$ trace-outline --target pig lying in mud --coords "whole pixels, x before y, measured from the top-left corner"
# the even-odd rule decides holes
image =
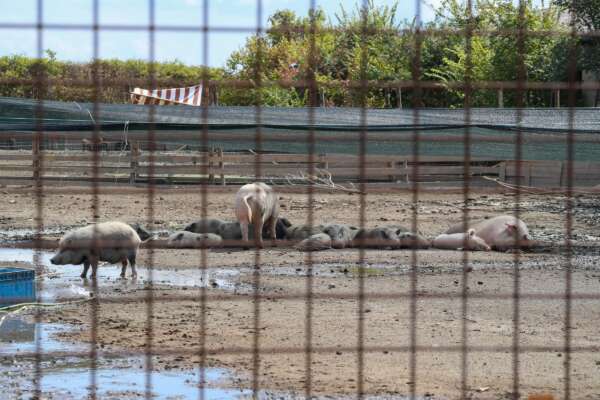
[[[327,235],[331,238],[331,247],[338,249],[342,249],[346,247],[350,247],[354,238],[358,234],[359,229],[355,227],[341,224],[328,224],[322,227],[322,232]]]
[[[64,265],[71,264],[76,265],[83,264],[84,268],[81,277],[86,278],[89,267],[93,267],[91,277],[96,279],[98,263],[102,261],[114,264],[121,262],[122,266],[121,277],[124,279],[128,261],[131,268],[131,276],[136,278],[137,274],[135,267],[137,252],[142,241],[136,231],[128,224],[116,221],[111,221],[91,225],[73,230],[65,234],[60,240],[58,253],[50,260],[53,265]]]
[[[238,222],[225,222],[220,227],[218,233],[224,240],[241,240],[243,237],[241,224]],[[285,237],[286,228],[292,224],[285,218],[277,218],[276,227],[276,239],[284,239]],[[253,224],[248,224],[248,240],[254,240],[254,233],[255,229]],[[271,237],[267,226],[263,226],[262,233],[262,238],[266,239]]]
[[[332,247],[332,240],[330,236],[324,233],[318,233],[307,238],[303,240],[294,246],[297,250],[304,251],[317,251],[331,249]]]
[[[519,247],[524,248],[532,247],[534,243],[531,239],[528,229],[525,223],[521,220],[509,215],[502,215],[475,223],[469,224],[469,228],[474,230],[475,234],[482,239],[494,250],[503,251]],[[449,228],[446,232],[447,234],[460,233],[464,228],[462,222]]]
[[[285,238],[294,241],[303,240],[311,236],[316,234],[323,233],[324,225],[312,225],[314,226],[306,225],[294,225],[287,228]]]
[[[403,228],[395,227],[379,227],[370,229],[365,228],[360,230],[356,235],[352,245],[359,247],[387,249],[413,248],[420,249],[430,248],[431,242],[419,234],[405,231]]]
[[[219,235],[211,233],[196,233],[185,231],[179,231],[170,235],[167,242],[168,246],[174,248],[210,248],[223,246],[223,239]]]
[[[276,226],[279,210],[279,204],[277,196],[271,187],[261,182],[243,185],[236,194],[235,203],[235,211],[237,220],[240,224],[242,233],[242,240],[247,243],[249,239],[248,233],[249,225],[252,224],[254,229],[254,240],[259,248],[263,248],[263,240],[262,236],[263,226],[267,227],[272,240],[276,240]]]
[[[483,251],[491,251],[490,247],[483,239],[476,235],[474,229],[470,229],[465,233],[442,234],[436,237],[433,241],[433,247],[440,249],[453,249],[451,250],[462,248],[466,250]]]
[[[242,233],[241,226],[239,222],[226,221],[218,219],[202,219],[189,224],[183,229],[186,231],[196,233],[210,233],[219,235],[225,240],[242,240]],[[276,227],[276,239],[284,239],[286,234],[286,229],[292,225],[287,218],[277,218]],[[262,235],[263,238],[268,238],[271,236],[267,226],[263,226]],[[253,240],[254,236],[252,223],[249,226],[249,240]]]
[[[219,230],[221,229],[222,225],[228,222],[218,219],[207,218],[196,221],[185,226],[183,230],[186,231],[199,234],[219,234]]]

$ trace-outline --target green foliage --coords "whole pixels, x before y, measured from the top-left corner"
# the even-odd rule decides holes
[[[554,0],[555,5],[565,12],[569,12],[573,19],[573,23],[575,27],[579,32],[600,31],[600,0]],[[580,68],[594,71],[600,78],[600,37],[591,35],[582,37],[577,40],[577,44],[581,46],[582,51],[579,58]]]
[[[0,57],[0,78],[3,82],[0,86],[0,96],[42,98],[52,100],[92,102],[96,99],[101,102],[120,103],[129,102],[129,91],[138,84],[143,83],[147,86],[151,85],[150,78],[154,72],[154,79],[158,84],[162,83],[182,86],[199,84],[206,72],[208,79],[220,79],[224,75],[220,69],[206,69],[202,67],[187,66],[180,62],[151,63],[143,60],[100,60],[88,63],[75,63],[58,61],[54,52],[46,50],[46,57],[38,59],[17,55]],[[95,81],[99,83],[98,90],[95,90]],[[39,88],[46,88],[41,92]]]
[[[520,2],[522,9],[511,0],[476,0],[470,14],[463,5],[456,0],[446,0],[441,7],[446,13],[439,12],[437,22],[443,26],[460,29],[472,33],[452,41],[442,52],[443,56],[441,65],[428,67],[424,75],[439,81],[448,86],[448,91],[456,98],[450,106],[461,106],[464,99],[464,91],[451,87],[450,83],[481,81],[511,81],[524,80],[541,82],[564,79],[564,67],[554,62],[557,56],[564,55],[565,37],[568,33],[558,22],[558,10],[552,7],[544,9],[535,8],[530,0]],[[521,100],[525,105],[534,106],[548,105],[550,99],[547,94],[529,90]],[[471,105],[494,105],[495,94],[479,91],[475,91],[471,99]],[[513,106],[519,103],[515,91],[505,93],[505,104]],[[546,31],[562,32],[564,36],[557,36],[537,34]],[[470,45],[470,57],[467,49]],[[519,37],[519,31],[524,33]]]
[[[417,105],[414,91],[403,89],[402,102],[404,106],[463,107],[467,100],[471,106],[496,106],[496,90],[473,90],[467,99],[463,86],[476,82],[510,82],[522,79],[533,82],[564,81],[568,79],[568,66],[578,45],[585,47],[578,68],[600,68],[600,55],[596,59],[592,50],[600,48],[574,41],[560,14],[565,8],[576,14],[576,23],[589,29],[600,29],[600,0],[554,0],[555,4],[545,8],[536,7],[532,0],[473,0],[472,10],[467,10],[465,0],[444,0],[437,10],[435,20],[424,26],[416,26],[415,21],[397,21],[398,4],[378,7],[373,0],[368,0],[365,5],[348,10],[342,8],[330,19],[320,7],[303,17],[283,8],[269,17],[270,28],[263,34],[249,37],[244,45],[230,55],[224,68],[207,68],[185,65],[179,61],[154,63],[138,60],[100,60],[85,64],[58,62],[56,53],[48,50],[45,57],[38,60],[17,55],[0,58],[0,95],[82,101],[127,102],[129,90],[136,86],[177,87],[197,84],[206,78],[220,83],[218,91],[220,105],[315,106],[319,105],[344,106],[392,107],[399,103],[397,83],[415,79],[440,83],[441,89],[423,88],[419,97],[423,100]],[[504,93],[504,105],[549,106],[552,100],[549,91],[528,91],[518,100],[515,90]],[[35,90],[39,81],[49,81],[48,90],[42,93]],[[559,32],[553,35],[543,34],[548,31]],[[96,81],[102,85],[94,90]]]

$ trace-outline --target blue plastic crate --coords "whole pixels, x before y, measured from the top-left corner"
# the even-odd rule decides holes
[[[10,305],[35,301],[36,296],[35,277],[35,271],[21,268],[6,268],[2,267],[0,270],[0,307],[4,307]]]

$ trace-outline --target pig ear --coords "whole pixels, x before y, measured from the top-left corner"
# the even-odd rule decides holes
[[[467,232],[468,236],[472,237],[473,235],[474,237],[475,233],[474,229],[469,229]]]
[[[181,240],[183,238],[184,234],[183,233],[179,233],[176,239],[177,240]]]
[[[506,230],[512,231],[516,231],[517,229],[517,225],[515,224],[506,223]]]

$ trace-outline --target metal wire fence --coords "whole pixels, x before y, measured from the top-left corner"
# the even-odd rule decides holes
[[[317,27],[314,18],[306,28],[291,28],[309,37],[307,76],[303,82],[264,82],[261,62],[254,66],[255,75],[248,81],[220,81],[220,85],[238,88],[277,86],[307,88],[309,107],[285,121],[286,110],[273,111],[265,108],[259,92],[254,108],[244,111],[244,132],[217,133],[214,122],[238,124],[205,103],[193,116],[186,115],[194,124],[185,131],[186,140],[206,150],[219,138],[225,145],[235,140],[251,143],[254,152],[253,177],[257,182],[265,179],[263,158],[274,140],[288,146],[302,145],[305,150],[306,174],[314,177],[318,172],[319,146],[326,142],[353,141],[349,152],[358,156],[357,178],[354,191],[359,197],[357,229],[368,228],[369,193],[374,188],[369,183],[369,156],[372,144],[377,138],[387,143],[396,140],[405,142],[412,161],[407,167],[411,202],[418,205],[423,189],[419,176],[427,131],[413,128],[399,136],[399,125],[384,128],[373,123],[377,113],[367,108],[367,92],[373,88],[390,87],[411,90],[414,105],[422,104],[428,90],[446,90],[449,86],[422,80],[422,42],[427,35],[461,35],[466,43],[466,81],[450,82],[450,87],[464,91],[464,109],[459,115],[448,110],[437,111],[415,107],[410,110],[390,110],[386,118],[398,117],[406,127],[416,128],[442,118],[457,131],[453,138],[463,159],[460,191],[464,205],[468,204],[473,193],[472,162],[474,144],[480,139],[478,124],[489,123],[481,110],[472,108],[474,90],[498,89],[514,91],[516,107],[508,117],[495,113],[494,118],[510,125],[510,138],[499,132],[494,138],[512,147],[516,169],[511,208],[515,218],[522,217],[523,175],[523,153],[528,131],[549,127],[529,123],[534,111],[525,108],[525,93],[531,89],[560,89],[566,92],[566,107],[554,120],[564,135],[557,140],[565,165],[560,192],[564,197],[563,242],[553,244],[560,247],[565,287],[562,293],[524,291],[521,278],[523,253],[516,251],[512,257],[511,290],[503,293],[471,293],[472,252],[462,252],[459,291],[427,293],[420,288],[421,272],[420,251],[413,246],[406,275],[409,282],[408,290],[381,294],[369,292],[369,262],[367,240],[358,243],[354,263],[358,265],[356,291],[328,295],[315,289],[315,256],[309,251],[304,260],[307,271],[303,294],[264,293],[264,249],[255,248],[252,269],[252,293],[246,296],[211,292],[203,285],[197,294],[158,295],[154,289],[155,251],[165,243],[151,240],[146,247],[147,287],[143,297],[146,316],[144,347],[140,350],[120,349],[99,352],[100,307],[106,305],[123,306],[140,301],[139,297],[100,295],[97,280],[92,280],[93,297],[89,304],[89,347],[87,351],[75,351],[65,354],[89,360],[89,398],[99,398],[98,370],[100,357],[144,356],[145,398],[153,398],[153,373],[156,355],[197,356],[200,381],[204,383],[211,356],[238,354],[251,356],[251,396],[261,397],[262,361],[269,355],[300,354],[304,356],[303,374],[304,397],[314,396],[315,360],[319,355],[347,352],[356,356],[355,397],[362,398],[371,394],[365,387],[365,357],[384,352],[399,352],[407,355],[406,378],[410,383],[408,396],[418,398],[419,362],[421,356],[440,353],[455,353],[461,361],[455,366],[459,372],[458,397],[471,398],[469,356],[480,353],[510,353],[512,387],[506,397],[516,399],[523,396],[521,373],[523,354],[531,352],[562,352],[564,356],[562,387],[555,395],[568,399],[579,395],[571,383],[574,371],[572,358],[577,354],[598,352],[598,345],[572,345],[573,303],[579,301],[600,302],[599,293],[573,293],[572,280],[574,265],[573,239],[574,169],[577,134],[583,132],[582,142],[597,145],[597,116],[591,111],[576,110],[576,93],[583,88],[600,90],[599,82],[583,83],[577,80],[577,45],[571,42],[567,82],[532,82],[527,79],[525,40],[532,35],[565,34],[557,32],[530,32],[525,29],[525,0],[520,1],[517,25],[513,31],[481,32],[474,28],[474,3],[469,0],[464,4],[470,22],[465,30],[433,29],[422,24],[422,2],[415,0],[414,29],[383,32],[369,28],[366,12],[356,33],[361,43],[359,81],[346,82],[359,92],[360,103],[344,136],[325,137],[319,130],[324,125],[322,112],[317,108],[323,84],[317,80]],[[93,24],[49,24],[44,21],[44,7],[52,7],[52,2],[37,0],[37,21],[33,23],[0,23],[0,29],[36,30],[38,58],[44,55],[44,34],[50,30],[93,31],[93,59],[99,59],[100,35],[101,31],[142,31],[149,35],[149,61],[156,60],[156,32],[199,32],[202,36],[202,60],[208,66],[209,34],[216,32],[241,32],[261,36],[265,34],[263,0],[257,0],[256,27],[212,27],[209,19],[210,7],[219,7],[218,3],[202,0],[203,20],[188,26],[162,26],[156,23],[156,0],[148,0],[148,25],[102,25],[99,20],[101,0],[93,0]],[[44,172],[48,162],[43,144],[52,133],[48,128],[47,113],[56,111],[56,105],[41,98],[33,103],[35,128],[32,137],[33,183],[36,265],[42,265],[41,257],[49,242],[44,237],[48,217],[45,203],[48,187]],[[471,79],[473,36],[484,35],[507,35],[516,41],[518,49],[518,80],[509,82],[479,82]],[[369,81],[367,38],[374,33],[395,35],[412,34],[412,78],[386,82]],[[156,207],[159,182],[156,178],[158,149],[165,140],[163,123],[183,124],[182,120],[165,115],[162,106],[151,105],[130,110],[133,119],[143,111],[144,125],[138,129],[138,140],[146,143],[147,183],[144,187],[145,222],[150,227],[158,217]],[[249,347],[208,348],[207,328],[210,306],[224,301],[247,302],[252,306],[252,339]],[[197,324],[198,340],[193,347],[175,351],[161,348],[154,328],[157,304],[191,300],[199,304]],[[320,346],[315,344],[315,302],[322,300],[356,300],[356,343],[352,346]],[[262,342],[264,313],[269,313],[263,306],[267,300],[304,301],[304,346],[265,347]],[[477,299],[512,302],[510,345],[473,345],[469,326],[470,302]],[[523,302],[564,300],[561,346],[524,344],[520,335]],[[431,300],[460,301],[460,334],[457,342],[438,345],[423,345],[419,337],[420,305]],[[408,309],[408,341],[392,346],[371,344],[367,334],[368,301],[401,301]],[[90,120],[76,129],[87,131],[92,143],[101,144],[110,107],[99,103],[102,88],[122,83],[100,77],[98,71],[92,71],[92,79],[72,84],[94,89],[94,100],[91,104]],[[103,153],[92,150],[90,222],[100,222],[102,183],[99,179]],[[49,353],[44,348],[44,342],[38,336],[35,347],[35,398],[43,398],[44,361]],[[315,210],[321,189],[312,181],[300,187],[306,197],[306,225],[317,226]],[[198,188],[191,190],[203,220],[210,216],[209,201],[215,187],[203,181]],[[37,93],[44,93],[54,83],[41,74],[32,82],[12,81],[14,85],[34,84]],[[206,278],[209,267],[209,248],[197,251],[197,272]],[[418,207],[413,207],[410,213],[411,232],[419,232],[421,215]],[[210,154],[201,152],[199,174],[210,176]],[[292,129],[285,124],[303,125],[292,135],[272,131],[272,123],[279,123],[278,129]],[[469,229],[470,207],[459,209],[464,233]],[[151,66],[145,85],[153,89],[160,84]],[[597,36],[597,32],[580,32],[573,22],[570,37]],[[212,84],[207,69],[201,82],[205,88]],[[44,324],[44,313],[38,308],[35,323]],[[196,398],[206,398],[205,387],[200,385]],[[310,0],[306,6],[311,10],[317,9],[316,0]],[[230,241],[227,246],[245,245],[239,241]],[[39,279],[37,291],[43,290],[44,280]],[[577,117],[580,113],[590,118],[591,123]],[[260,61],[262,48],[258,45],[256,58]],[[13,131],[15,126],[7,126],[5,131]]]

